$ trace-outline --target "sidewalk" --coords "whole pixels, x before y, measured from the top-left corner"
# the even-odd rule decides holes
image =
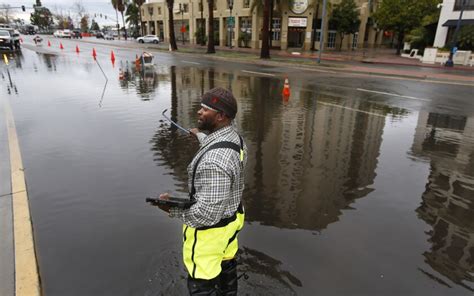
[[[271,59],[260,59],[260,49],[243,48],[235,47],[231,48],[216,46],[216,54],[206,54],[207,46],[177,43],[178,50],[172,54],[187,54],[204,56],[209,59],[232,61],[261,65],[296,67],[311,71],[340,72],[352,74],[390,77],[421,80],[431,80],[438,83],[460,84],[474,86],[474,67],[462,66],[457,65],[451,69],[440,65],[423,64],[418,60],[399,57],[395,55],[395,49],[366,50],[334,52],[323,52],[321,61],[318,65],[317,60],[319,56],[318,52],[306,52],[284,51],[272,49],[270,53]],[[107,41],[94,38],[83,38],[81,42],[124,47],[133,49],[169,51],[169,43],[151,44],[140,44],[133,40],[124,41],[124,40]]]

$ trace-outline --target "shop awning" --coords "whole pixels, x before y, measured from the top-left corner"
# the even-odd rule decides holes
[[[452,27],[456,27],[457,25],[458,20],[456,19],[450,19],[452,20],[448,20],[441,26]],[[462,19],[461,22],[461,26],[468,25],[474,25],[474,19]]]

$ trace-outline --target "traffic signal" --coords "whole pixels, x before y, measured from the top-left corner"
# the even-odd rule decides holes
[[[23,5],[22,4],[21,8],[24,13],[26,10],[25,6]]]

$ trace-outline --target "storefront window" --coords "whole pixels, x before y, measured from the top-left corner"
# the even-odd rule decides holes
[[[238,42],[240,47],[249,47],[252,35],[252,19],[249,17],[241,17],[239,22],[240,24],[240,30],[238,38]]]
[[[358,45],[358,32],[354,34],[353,33],[352,45],[352,49],[356,49]]]
[[[315,42],[320,42],[321,34],[321,30],[319,29],[316,30],[315,38]]]
[[[327,47],[333,49],[331,48],[335,48],[335,44],[337,31],[328,31],[328,42]]]
[[[272,21],[272,40],[280,41],[281,29],[281,19],[279,18],[273,18]]]

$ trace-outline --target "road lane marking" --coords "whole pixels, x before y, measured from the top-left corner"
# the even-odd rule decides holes
[[[366,114],[375,116],[384,117],[384,118],[386,117],[385,115],[371,112],[365,111],[358,109],[347,107],[340,105],[329,103],[317,101],[318,104],[321,104],[327,106],[335,107],[349,110]]]
[[[201,64],[197,62],[187,61],[183,61],[181,62],[186,63],[199,65]]]
[[[391,96],[398,97],[415,100],[426,101],[428,102],[432,100],[420,98],[408,96],[400,95],[392,93],[377,91],[364,89],[362,88],[357,88],[358,91],[368,92],[373,93],[385,95]]]
[[[41,292],[37,261],[35,250],[31,218],[30,214],[26,184],[19,143],[13,116],[8,100],[4,100],[5,114],[8,132],[8,137],[10,157],[11,181],[13,216],[14,249],[15,255],[15,296],[40,296]]]
[[[275,74],[260,72],[256,72],[252,71],[242,70],[242,72],[253,74],[262,75],[270,76],[274,77],[275,75]]]

